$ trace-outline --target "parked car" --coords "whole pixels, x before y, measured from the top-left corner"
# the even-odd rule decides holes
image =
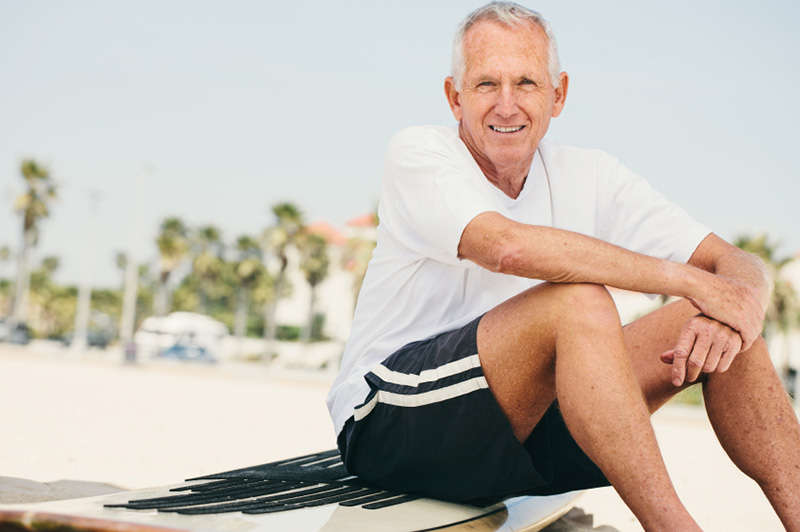
[[[0,341],[4,341],[10,343],[23,345],[28,344],[31,338],[29,329],[26,323],[17,321],[10,318],[0,318]]]
[[[87,347],[97,347],[101,349],[105,349],[112,339],[113,335],[110,331],[93,329],[90,329],[87,333]],[[71,332],[61,339],[62,343],[66,346],[70,346],[74,338],[74,332]]]
[[[169,357],[186,359],[193,358],[200,353],[197,349],[185,350],[180,346],[192,346],[203,349],[205,353],[202,360],[215,359],[219,356],[223,339],[228,336],[228,329],[224,324],[208,316],[189,312],[174,312],[164,317],[151,316],[144,320],[133,338],[136,345],[137,358],[144,360],[164,355],[166,351],[176,347],[172,352],[166,354]]]
[[[214,363],[218,362],[216,360],[205,347],[197,344],[194,340],[193,334],[189,333],[179,337],[176,343],[161,352],[159,356],[160,358],[181,360],[186,361]]]

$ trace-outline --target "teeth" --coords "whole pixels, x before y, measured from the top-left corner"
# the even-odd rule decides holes
[[[508,133],[515,132],[521,130],[524,126],[506,127],[494,126],[490,126],[492,130],[503,133]]]

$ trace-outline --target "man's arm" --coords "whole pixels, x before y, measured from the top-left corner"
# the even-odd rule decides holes
[[[764,311],[761,294],[754,288],[736,279],[723,277],[723,272],[735,269],[710,248],[697,255],[696,263],[704,265],[709,261],[713,272],[691,264],[681,264],[639,254],[581,234],[547,227],[527,225],[512,221],[497,213],[487,212],[475,217],[464,230],[459,247],[459,256],[468,259],[489,270],[514,275],[559,283],[592,283],[646,293],[666,294],[688,299],[705,315],[729,326],[740,334],[747,349],[760,334]]]
[[[736,247],[712,233],[700,243],[688,262],[691,265],[717,275],[744,283],[754,289],[762,306],[762,310],[766,310],[773,290],[773,282],[764,262],[759,258]]]
[[[726,371],[743,347],[740,335],[725,324],[702,315],[698,315],[687,322],[674,348],[662,354],[662,360],[666,363],[672,364],[672,378],[675,385],[680,385],[686,380],[695,381],[701,373],[722,372]],[[772,280],[764,263],[757,257],[738,249],[712,233],[702,241],[689,260],[689,264],[725,278],[740,282],[752,288],[764,312],[769,302],[773,287]]]

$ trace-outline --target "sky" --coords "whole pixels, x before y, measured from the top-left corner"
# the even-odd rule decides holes
[[[484,2],[447,0],[274,2],[251,0],[139,0],[135,2],[0,0],[0,245],[19,250],[22,222],[11,206],[23,189],[20,161],[31,157],[47,165],[58,184],[58,200],[42,226],[34,262],[52,254],[62,258],[57,280],[76,284],[89,275],[95,287],[119,287],[123,276],[115,265],[115,253],[137,245],[139,258],[157,268],[156,234],[163,218],[178,216],[191,226],[217,225],[228,243],[244,234],[257,235],[273,222],[269,206],[285,200],[299,205],[308,221],[324,219],[337,226],[376,207],[385,148],[396,131],[418,124],[454,124],[443,91],[454,30],[466,14]],[[768,0],[757,3],[734,0],[609,0],[544,0],[522,4],[541,12],[553,26],[570,83],[565,112],[550,125],[550,141],[608,151],[727,240],[742,234],[768,233],[784,255],[800,253],[800,162],[796,156],[800,142],[800,31],[800,1]],[[0,262],[0,278],[14,276],[14,264]],[[133,236],[139,211],[139,238]]]

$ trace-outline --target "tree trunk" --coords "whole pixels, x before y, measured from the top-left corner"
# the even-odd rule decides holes
[[[24,232],[23,243],[18,259],[18,265],[16,289],[13,315],[16,322],[26,322],[28,315],[28,306],[30,287],[30,278],[29,255],[34,243],[35,234],[33,229]]]
[[[243,354],[242,340],[246,335],[249,300],[249,292],[245,287],[240,285],[238,290],[237,305],[235,320],[234,332],[236,339],[236,356],[241,358]]]
[[[310,296],[308,314],[307,325],[302,332],[302,340],[305,344],[311,342],[314,323],[316,306],[316,286],[311,285],[310,288]]]
[[[277,277],[275,282],[274,299],[267,305],[264,317],[264,338],[267,344],[266,349],[267,360],[274,353],[274,345],[277,334],[276,311],[277,306],[284,283],[284,274],[282,270]]]
[[[160,280],[159,287],[154,305],[154,311],[157,316],[166,316],[169,307],[168,298],[169,294],[168,289],[169,272],[162,272]]]
[[[123,304],[120,321],[120,338],[123,348],[132,340],[134,332],[136,320],[136,312],[138,289],[138,265],[131,252],[128,257],[128,261],[125,272],[123,298]]]

